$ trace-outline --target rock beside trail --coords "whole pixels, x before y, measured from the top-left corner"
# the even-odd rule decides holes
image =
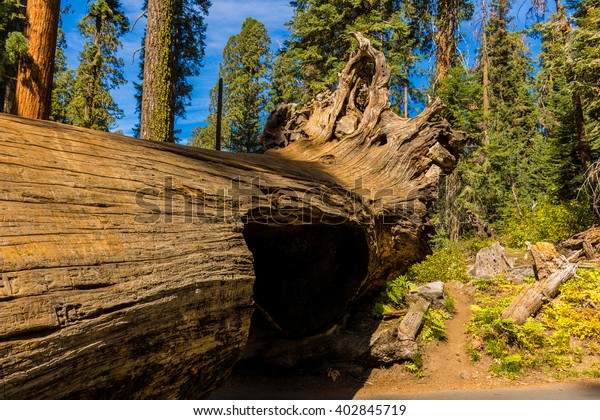
[[[522,284],[526,279],[535,275],[534,268],[532,265],[521,265],[513,268],[507,273],[507,277],[515,284]]]
[[[513,268],[512,265],[506,257],[504,253],[504,249],[499,242],[494,242],[491,246],[481,249],[477,254],[475,263],[470,272],[472,276],[477,278],[488,277],[492,277],[499,274],[507,272]]]
[[[429,283],[418,287],[417,290],[410,291],[407,298],[410,303],[415,302],[419,296],[425,299],[431,303],[432,307],[439,308],[444,306],[445,302],[444,283],[440,281]]]

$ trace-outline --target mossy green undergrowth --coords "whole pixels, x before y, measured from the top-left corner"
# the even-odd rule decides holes
[[[579,269],[575,278],[571,279],[561,286],[559,296],[544,306],[534,318],[530,318],[522,325],[517,325],[511,319],[505,320],[501,319],[500,314],[525,285],[518,286],[512,285],[501,277],[495,278],[493,282],[483,281],[474,283],[478,290],[476,304],[472,306],[473,316],[467,328],[474,338],[467,350],[473,362],[477,362],[481,357],[482,353],[490,355],[493,359],[490,369],[491,373],[513,378],[517,377],[527,368],[538,369],[558,377],[581,376],[593,376],[600,374],[600,301],[600,271],[592,269]],[[584,355],[597,359],[596,364],[586,365],[582,363]]]
[[[468,261],[466,257],[465,252],[457,243],[450,241],[443,241],[435,246],[432,254],[428,255],[423,261],[415,264],[410,267],[407,274],[409,279],[417,284],[441,281],[445,283],[451,281],[468,282],[470,278],[467,272]]]
[[[376,301],[373,310],[373,315],[378,318],[385,317],[386,313],[408,307],[405,299],[410,291],[416,289],[416,287],[414,283],[408,280],[407,275],[401,275],[394,280],[386,284],[386,286],[384,290]]]

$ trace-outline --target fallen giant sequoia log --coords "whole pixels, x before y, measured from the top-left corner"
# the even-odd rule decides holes
[[[415,119],[402,119],[393,113],[387,98],[390,73],[382,54],[372,48],[366,39],[357,33],[359,47],[341,75],[338,89],[300,110],[290,104],[277,109],[264,136],[265,148],[280,147],[263,155],[231,154],[136,139],[45,122],[0,115],[0,398],[198,398],[206,395],[228,375],[246,343],[254,301],[286,335],[305,336],[323,331],[338,322],[358,296],[428,253],[426,212],[436,198],[437,176],[455,167],[456,137],[446,122],[437,116],[442,104],[435,100]]]

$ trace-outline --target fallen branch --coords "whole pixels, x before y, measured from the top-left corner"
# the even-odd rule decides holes
[[[527,286],[511,303],[501,314],[502,319],[513,319],[516,324],[523,324],[530,316],[535,315],[542,305],[555,297],[558,293],[558,289],[561,284],[575,275],[577,268],[575,264],[567,263],[565,267],[554,272],[545,279]]]

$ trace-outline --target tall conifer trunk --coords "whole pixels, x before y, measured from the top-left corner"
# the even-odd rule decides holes
[[[173,37],[172,33],[173,23],[174,0],[149,0],[148,5],[148,19],[145,43],[145,59],[142,94],[141,111],[140,137],[154,140],[174,142],[174,112],[173,89],[174,80],[173,67]]]
[[[435,36],[436,52],[436,75],[439,80],[447,75],[452,65],[456,48],[456,41],[455,37],[456,29],[456,25],[457,5],[455,0],[437,0],[437,24],[438,28]]]
[[[18,115],[30,118],[41,119],[48,119],[50,115],[54,64],[60,8],[60,0],[28,0],[26,10],[26,23],[24,32],[29,44],[29,55],[19,66],[16,90],[16,111]]]

